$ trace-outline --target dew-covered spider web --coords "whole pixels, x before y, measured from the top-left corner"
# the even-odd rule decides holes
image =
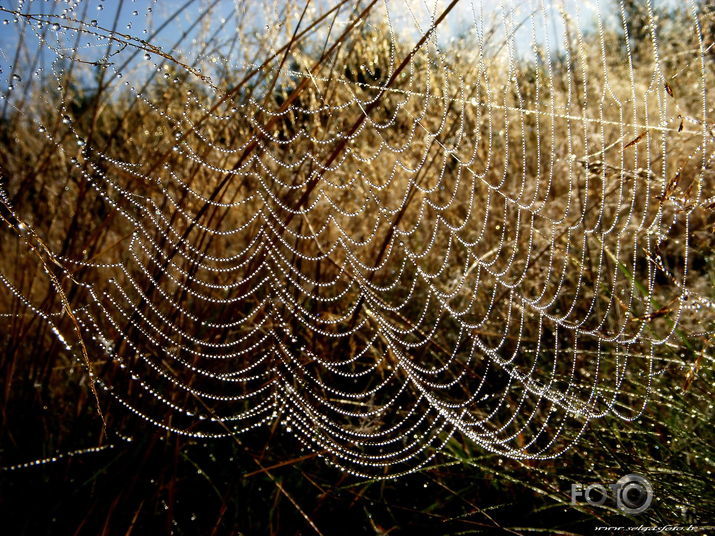
[[[178,434],[208,440],[279,426],[303,445],[349,473],[367,476],[395,476],[424,466],[458,434],[477,448],[522,460],[556,457],[571,447],[594,418],[635,419],[644,411],[660,359],[689,345],[683,328],[712,315],[711,283],[698,275],[692,244],[712,224],[713,184],[713,23],[708,2],[637,0],[365,0],[1,1],[0,54],[3,121],[16,127],[2,138],[0,321],[9,334],[21,319],[35,319],[37,339],[16,342],[27,346],[51,337],[51,352],[80,365],[110,431],[122,411]]]

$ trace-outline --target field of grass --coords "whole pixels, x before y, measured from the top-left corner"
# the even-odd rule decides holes
[[[580,8],[580,2],[510,2],[498,9],[485,2],[279,1],[266,5],[248,2],[0,2],[3,95],[0,128],[0,507],[6,534],[592,534],[596,527],[684,525],[707,535],[715,518],[713,412],[715,300],[715,5],[710,1],[606,1]],[[655,489],[652,507],[636,515],[606,505],[571,504],[572,484],[613,483],[631,472],[645,476]]]

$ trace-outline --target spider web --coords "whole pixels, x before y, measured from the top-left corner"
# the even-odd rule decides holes
[[[28,285],[11,265],[0,271],[7,323],[25,314],[42,320],[67,354],[84,366],[102,408],[111,401],[158,427],[198,439],[229,437],[263,427],[278,426],[346,472],[362,476],[400,475],[425,465],[459,434],[481,449],[520,459],[550,459],[572,447],[591,420],[607,416],[632,420],[645,410],[658,357],[688,345],[678,328],[684,316],[712,309],[701,281],[689,278],[691,227],[713,201],[710,183],[713,140],[707,88],[712,81],[712,53],[701,28],[702,4],[689,0],[680,8],[654,2],[486,1],[236,2],[0,2],[8,31],[3,39],[4,116],[26,125],[25,136],[41,146],[29,174],[15,173],[12,141],[5,141],[7,187],[2,191],[3,253],[14,251],[46,275],[44,284]],[[660,15],[667,9],[679,22],[680,34]]]

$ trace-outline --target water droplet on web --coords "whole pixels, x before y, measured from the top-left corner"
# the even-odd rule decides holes
[[[52,29],[56,31],[58,31],[60,29],[60,25],[57,23],[53,23],[52,25]]]
[[[90,24],[92,25],[90,26],[97,27],[98,23],[98,21],[93,19]]]
[[[151,55],[149,53],[145,53],[144,55],[144,59],[148,61],[149,60],[151,59]]]
[[[21,77],[17,74],[15,72],[12,76],[12,79],[16,81],[21,81]]]
[[[63,115],[62,120],[63,123],[66,124],[70,124],[71,122],[71,118],[67,115]]]

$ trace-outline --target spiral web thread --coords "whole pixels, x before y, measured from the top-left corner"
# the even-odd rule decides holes
[[[655,2],[485,1],[237,2],[188,1],[179,7],[174,2],[0,2],[3,18],[3,111],[43,147],[32,166],[45,166],[41,191],[55,203],[47,215],[24,195],[35,177],[9,172],[2,192],[3,253],[34,260],[47,281],[29,287],[13,268],[1,270],[3,323],[29,316],[41,319],[67,355],[85,367],[102,408],[113,402],[160,428],[199,439],[227,437],[275,424],[345,471],[364,476],[399,475],[425,465],[459,433],[479,448],[523,460],[556,457],[572,446],[591,420],[610,415],[631,420],[643,413],[658,358],[686,345],[678,328],[685,316],[709,314],[712,304],[689,275],[691,227],[711,204],[713,130],[708,102],[713,56],[701,25],[705,5],[689,0],[679,7]],[[687,33],[673,31],[658,13],[671,8]],[[8,140],[4,165],[10,169],[14,151]]]

